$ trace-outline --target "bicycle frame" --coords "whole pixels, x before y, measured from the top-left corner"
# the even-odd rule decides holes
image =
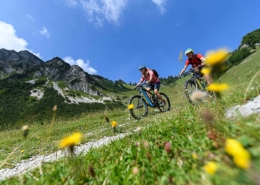
[[[196,84],[195,82],[196,86],[200,86],[199,87],[199,89],[203,90],[203,87],[199,79],[197,77],[196,80]],[[196,87],[196,88],[197,88],[198,87]]]
[[[193,80],[196,87],[196,90],[201,89],[199,90],[204,90],[203,84],[202,86],[200,79],[199,81],[199,79],[196,75],[194,71],[191,70],[192,74],[192,77],[188,80]]]
[[[156,105],[150,100],[152,99],[148,96],[147,91],[147,90],[142,87],[140,87],[139,95],[142,96],[142,94],[143,94],[145,98],[148,102],[150,107],[154,107]],[[154,96],[154,94],[150,92],[152,96],[153,94]]]
[[[193,88],[193,90],[189,90],[188,87],[189,82],[193,82],[191,84],[191,88],[193,84],[194,86],[195,84],[195,90],[197,90],[203,91],[207,93],[209,97],[214,99],[214,92],[212,92],[208,91],[206,87],[207,85],[207,84],[206,80],[202,77],[196,74],[194,70],[193,69],[189,70],[191,71],[192,75],[189,80],[186,81],[184,87],[185,85],[185,90],[184,92],[190,103],[195,103],[190,99],[190,95],[194,90]]]

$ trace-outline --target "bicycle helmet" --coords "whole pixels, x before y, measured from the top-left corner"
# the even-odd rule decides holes
[[[139,68],[139,70],[146,69],[147,67],[143,65],[142,64]]]
[[[186,55],[191,52],[194,52],[192,48],[188,48],[185,52],[185,56]]]

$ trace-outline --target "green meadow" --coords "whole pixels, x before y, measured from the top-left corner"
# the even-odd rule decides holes
[[[116,140],[99,148],[92,149],[86,154],[66,157],[52,163],[44,163],[41,167],[17,177],[13,177],[1,182],[1,184],[111,184],[143,184],[206,184],[259,184],[260,162],[260,125],[260,115],[253,115],[246,118],[240,117],[233,119],[226,118],[225,113],[227,109],[235,105],[246,103],[260,94],[260,47],[255,52],[238,65],[233,67],[220,77],[219,81],[230,85],[229,90],[223,93],[221,99],[200,104],[192,105],[188,102],[183,92],[183,84],[189,77],[182,78],[167,86],[162,86],[161,91],[169,96],[172,107],[168,113],[160,113],[150,108],[148,117],[138,121],[129,118],[129,110],[120,108],[112,110],[107,110],[82,115],[74,120],[64,121],[55,119],[55,112],[53,112],[51,123],[41,124],[35,123],[30,125],[28,137],[24,138],[20,129],[10,127],[6,130],[0,132],[0,169],[14,167],[17,162],[38,155],[46,155],[59,150],[59,144],[62,138],[76,132],[82,133],[82,144],[100,139],[106,136],[114,136],[120,134],[128,134],[122,139]],[[245,150],[250,153],[250,166],[246,169],[237,165],[225,149],[225,142],[229,137],[240,142]],[[129,90],[116,96],[122,97],[126,96],[126,100],[139,92],[133,90]],[[214,174],[204,169],[210,162],[214,162]],[[117,121],[116,131],[111,126],[110,121]],[[105,117],[109,119],[108,124]]]

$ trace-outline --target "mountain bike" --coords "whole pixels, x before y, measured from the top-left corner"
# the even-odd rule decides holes
[[[130,105],[132,106],[131,109],[129,109],[131,116],[135,119],[139,120],[142,118],[146,117],[148,114],[148,107],[154,108],[158,108],[160,111],[161,112],[165,112],[170,111],[171,105],[170,106],[170,101],[166,94],[160,92],[160,94],[165,102],[164,105],[160,105],[162,104],[162,101],[158,99],[158,97],[154,93],[150,91],[150,97],[148,96],[148,92],[144,87],[144,85],[143,84],[140,88],[139,86],[139,91],[138,95],[135,95],[130,98],[128,103],[129,107]]]
[[[203,76],[199,75],[201,74],[196,73],[194,69],[190,69],[191,74],[191,78],[184,83],[184,92],[186,97],[189,101],[189,102],[193,104],[192,99],[191,101],[190,96],[194,91],[199,90],[204,91],[208,93],[209,97],[214,98],[214,93],[212,92],[207,91],[206,86],[207,88],[207,83]]]

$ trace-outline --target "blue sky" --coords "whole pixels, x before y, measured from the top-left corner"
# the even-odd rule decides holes
[[[27,49],[38,55],[46,61],[58,56],[71,64],[78,64],[87,72],[98,74],[112,80],[122,79],[128,82],[138,81],[140,77],[138,67],[143,64],[158,71],[161,77],[178,74],[184,65],[185,55],[182,62],[178,61],[180,51],[191,47],[197,52],[204,54],[209,50],[227,46],[231,51],[237,48],[245,34],[260,27],[260,0],[247,1],[241,0],[234,1],[220,0],[216,1],[200,0],[196,1],[192,0],[46,0],[42,1],[28,0],[1,0],[0,23],[0,48],[20,50]]]

